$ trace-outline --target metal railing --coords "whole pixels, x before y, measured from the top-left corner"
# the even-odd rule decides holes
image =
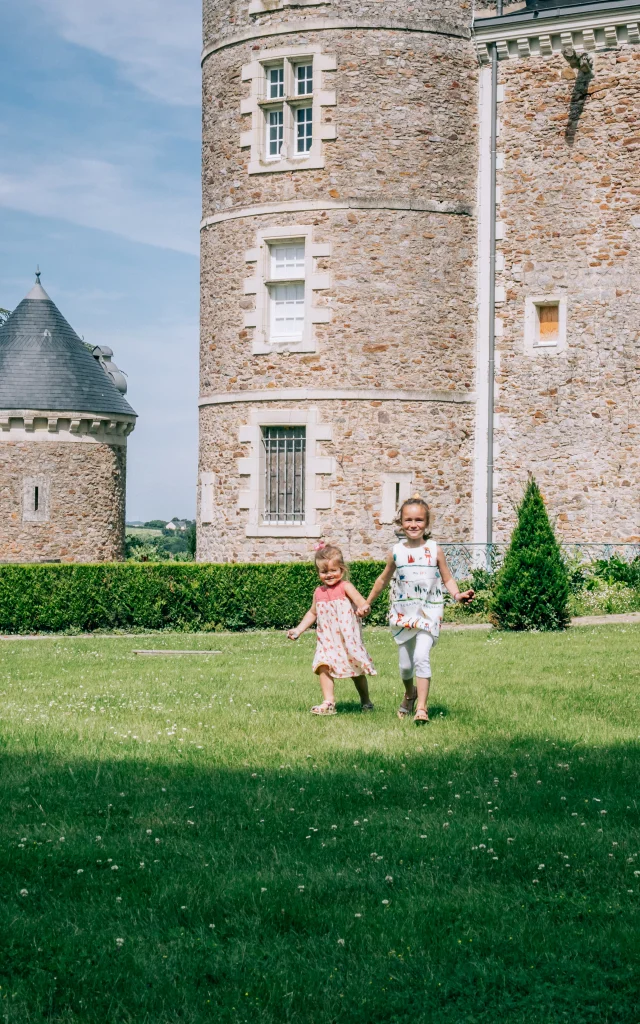
[[[441,547],[445,553],[451,571],[456,578],[465,579],[471,574],[472,570],[480,568],[492,572],[499,569],[509,544],[464,543],[441,543]],[[626,562],[631,562],[636,558],[640,558],[640,543],[620,543],[611,541],[598,543],[582,542],[560,544],[566,559],[586,564],[600,560],[608,560],[615,556]]]

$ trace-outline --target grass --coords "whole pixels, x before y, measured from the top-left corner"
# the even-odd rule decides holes
[[[350,681],[339,684],[339,716],[318,721],[307,713],[318,694],[309,670],[314,638],[288,645],[281,634],[52,639],[3,642],[0,648],[0,732],[2,744],[0,955],[0,1018],[4,1024],[201,1024],[281,1024],[496,1024],[636,1024],[640,869],[637,792],[640,763],[638,626],[604,626],[556,635],[444,634],[436,650],[431,726],[419,729],[394,717],[400,695],[393,643],[385,630],[367,629],[365,636],[380,673],[372,686],[376,712],[361,716]],[[143,659],[131,652],[138,646],[220,649],[212,658]]]

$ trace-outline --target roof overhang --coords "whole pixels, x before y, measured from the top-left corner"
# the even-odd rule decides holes
[[[572,45],[577,52],[596,52],[614,48],[623,43],[640,44],[640,3],[636,0],[613,0],[609,3],[596,3],[534,11],[520,11],[498,17],[475,19],[473,33],[479,59],[483,64],[490,60],[491,47],[495,45],[499,60],[537,56],[550,56],[561,51],[564,46]]]

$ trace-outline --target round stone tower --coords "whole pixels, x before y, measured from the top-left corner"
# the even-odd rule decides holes
[[[80,562],[120,560],[124,552],[126,465],[126,438],[135,426],[136,414],[124,397],[127,382],[112,360],[111,348],[89,347],[75,333],[40,284],[38,272],[37,283],[0,329],[0,562]]]
[[[198,559],[220,561],[265,561],[307,557],[320,535],[342,544],[347,558],[380,557],[393,539],[392,521],[398,504],[416,489],[427,497],[434,511],[434,532],[440,541],[470,539],[473,459],[476,287],[477,60],[470,38],[471,6],[466,2],[347,0],[204,0],[204,95],[200,443]]]

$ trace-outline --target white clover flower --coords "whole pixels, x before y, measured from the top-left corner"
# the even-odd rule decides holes
[[[381,901],[383,905],[388,905],[390,901],[386,899]]]
[[[123,938],[116,938],[115,942],[116,942],[117,947],[119,947],[119,948],[123,946],[125,941]]]
[[[262,887],[260,891],[263,893],[267,891],[267,889],[266,887]]]
[[[303,891],[305,887],[304,885],[299,885],[298,888],[299,891]]]
[[[353,824],[354,826],[358,826],[360,825],[360,821],[358,820],[354,820]]]
[[[361,913],[355,913],[354,916],[356,918],[361,918]]]
[[[102,841],[102,837],[98,835],[97,837],[96,835],[96,840],[97,842],[101,842]]]
[[[59,840],[59,842],[63,842],[65,841],[65,837],[60,837]]]
[[[152,833],[152,829],[147,829],[146,832],[147,835],[151,835]]]
[[[28,890],[24,888],[22,889],[21,889],[19,894],[20,894],[21,897],[26,897],[28,894]]]
[[[338,828],[338,826],[334,824],[334,825],[330,826],[332,827],[330,828],[334,830]]]
[[[545,867],[546,866],[542,863],[538,865],[538,870],[543,870]]]
[[[112,871],[116,871],[119,870],[118,865],[112,865],[111,868]]]
[[[146,862],[142,861],[140,863],[140,868],[144,869],[143,868],[145,867],[145,863]]]
[[[538,884],[539,882],[539,880],[537,879],[533,879],[533,884]]]
[[[337,944],[344,946],[345,944],[345,939],[343,938],[338,938],[337,940]]]
[[[82,868],[78,868],[80,869],[77,869],[77,874],[79,875],[83,873],[83,869]]]
[[[449,827],[449,823],[448,822],[444,822],[446,823],[443,823],[443,828],[447,828]]]
[[[155,844],[160,844],[161,840],[158,838],[155,839]]]
[[[210,929],[215,929],[215,924],[212,923],[208,925]]]
[[[386,875],[385,877],[385,881],[390,884],[393,883],[393,876],[390,875]]]

